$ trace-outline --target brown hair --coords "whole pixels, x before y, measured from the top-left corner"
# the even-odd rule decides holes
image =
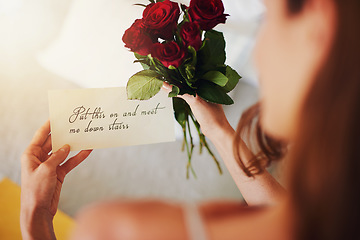
[[[258,174],[262,172],[265,168],[269,166],[271,162],[282,159],[285,154],[285,150],[286,144],[281,141],[273,139],[266,134],[262,129],[260,122],[260,102],[248,108],[243,114],[238,124],[235,137],[233,144],[234,155],[235,155],[239,165],[248,177],[252,177],[254,174]],[[246,167],[241,156],[240,151],[242,144],[244,144],[253,151],[258,150],[256,154],[250,152],[251,158]]]
[[[326,62],[316,78],[304,104],[302,110],[301,122],[295,143],[289,155],[290,168],[289,191],[296,219],[296,232],[295,239],[318,240],[360,239],[360,231],[358,227],[358,220],[360,216],[360,68],[359,64],[360,50],[360,33],[358,25],[360,21],[360,0],[333,0],[336,6],[337,16],[337,27],[334,42]],[[254,154],[251,165],[260,168],[256,171],[249,171],[249,166],[244,166],[238,153],[235,152],[238,157],[240,165],[249,176],[262,171],[264,165],[256,162],[263,161],[269,162],[282,157],[283,145],[272,144],[279,142],[270,138],[264,133],[258,134],[256,136],[261,153]],[[251,119],[257,119],[261,113],[259,103],[244,113],[238,127],[238,136],[251,129]],[[307,0],[288,0],[290,13],[296,14]],[[239,144],[239,137],[233,143]],[[257,154],[265,158],[256,158]],[[265,154],[269,150],[272,154]],[[265,136],[259,139],[259,135]],[[257,130],[261,131],[260,125]]]

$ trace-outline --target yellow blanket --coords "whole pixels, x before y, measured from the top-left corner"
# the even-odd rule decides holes
[[[14,183],[10,180],[5,178],[0,183],[0,240],[21,240],[21,235],[19,222],[20,206],[20,187]],[[58,210],[58,211],[54,219],[54,227],[56,236],[58,240],[64,240],[69,238],[69,235],[74,225],[74,221],[68,216],[62,212]]]

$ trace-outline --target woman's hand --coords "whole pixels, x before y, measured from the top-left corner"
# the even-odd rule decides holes
[[[235,182],[242,194],[246,202],[250,205],[262,205],[277,204],[284,194],[284,190],[280,184],[265,170],[261,173],[250,179],[241,168],[236,157],[234,156],[233,149],[234,138],[236,133],[227,120],[221,105],[209,103],[197,96],[196,97],[186,94],[179,96],[179,97],[185,100],[190,106],[192,111],[200,125],[202,131],[212,142],[215,146]],[[252,157],[251,151],[248,148],[245,143],[244,143],[239,146],[239,151],[244,156],[242,160],[246,167]],[[171,86],[167,84],[163,85],[164,90],[170,92],[171,90]]]
[[[55,239],[52,224],[53,217],[55,216],[57,209],[62,185],[65,177],[68,173],[85,159],[86,159],[91,152],[91,150],[82,151],[61,165],[68,156],[70,149],[69,145],[65,145],[55,153],[49,154],[52,148],[51,144],[50,125],[48,120],[36,133],[29,146],[25,151],[21,159],[21,183],[22,181],[20,223],[23,236],[23,239]]]
[[[213,142],[219,138],[224,130],[234,131],[233,130],[226,117],[223,109],[222,105],[207,102],[198,96],[195,97],[187,94],[177,96],[186,101],[189,105],[196,119],[199,123],[203,134],[207,137]],[[168,83],[164,83],[163,88],[166,92],[171,92],[171,87]]]

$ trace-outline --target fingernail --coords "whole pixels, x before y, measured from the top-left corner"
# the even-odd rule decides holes
[[[163,87],[165,89],[169,90],[170,88],[171,87],[167,84],[163,84],[162,88]]]
[[[70,146],[66,144],[67,145],[65,145],[59,150],[63,152],[67,152],[70,148]]]

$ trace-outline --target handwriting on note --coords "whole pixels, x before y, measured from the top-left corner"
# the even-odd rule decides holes
[[[101,148],[166,142],[175,141],[172,103],[165,93],[161,92],[151,99],[145,101],[127,100],[125,88],[121,87],[119,88],[89,89],[69,90],[59,90],[49,91],[49,108],[50,116],[53,151],[55,151],[65,144],[69,144],[73,151],[77,150]]]

